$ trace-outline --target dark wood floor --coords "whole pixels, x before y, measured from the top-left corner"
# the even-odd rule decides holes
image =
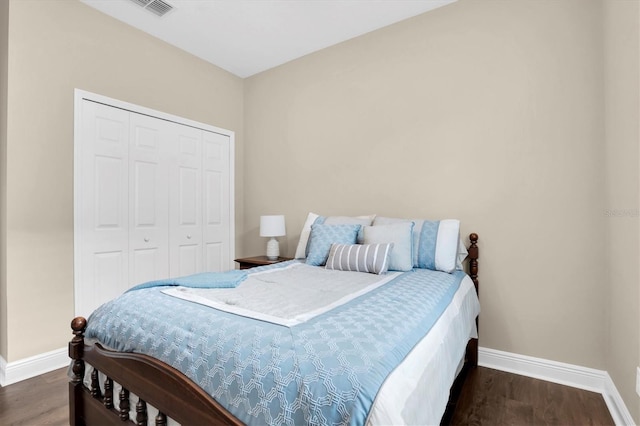
[[[5,387],[0,387],[0,425],[68,425],[69,421],[68,410],[68,378],[66,374],[66,369],[60,369]]]
[[[452,420],[452,425],[577,425],[581,426],[594,425],[615,425],[601,394],[491,369],[479,367],[470,371],[458,401]]]
[[[458,425],[614,425],[601,395],[596,393],[576,389],[539,380],[480,367],[471,371],[464,385],[452,423]],[[68,405],[66,369],[61,369],[12,385],[0,389],[0,425],[68,425]]]

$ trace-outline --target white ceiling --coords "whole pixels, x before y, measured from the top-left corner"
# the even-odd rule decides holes
[[[247,77],[313,52],[450,3],[457,0],[164,0],[175,8],[161,18],[130,0],[80,0],[88,5],[222,68],[240,77]]]

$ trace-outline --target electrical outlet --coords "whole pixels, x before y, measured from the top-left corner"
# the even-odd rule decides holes
[[[636,384],[636,392],[640,397],[640,367],[637,367]]]

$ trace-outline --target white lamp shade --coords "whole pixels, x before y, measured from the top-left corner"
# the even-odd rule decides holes
[[[260,217],[260,237],[275,237],[282,236],[286,235],[285,226],[285,219],[284,215],[268,215]]]

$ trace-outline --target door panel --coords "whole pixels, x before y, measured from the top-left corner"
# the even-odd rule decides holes
[[[104,302],[112,299],[126,290],[125,282],[121,278],[126,275],[126,271],[122,268],[126,265],[126,252],[120,251],[111,252],[94,253],[94,272],[93,276],[95,285],[92,290],[91,298],[94,300],[94,305],[91,310],[95,309]]]
[[[201,248],[200,244],[192,244],[182,243],[178,248],[177,257],[178,255],[179,268],[175,274],[179,276],[191,275],[201,271],[200,265],[201,261]]]
[[[229,203],[233,202],[229,189],[230,164],[228,160],[229,156],[229,136],[203,130],[203,166],[205,190],[203,194],[204,212],[204,219],[203,239],[206,247],[205,252],[206,261],[205,270],[210,271],[220,271],[225,270],[232,259],[228,249],[223,251],[222,247],[230,247],[231,232],[230,225],[230,214]],[[217,251],[214,247],[218,247]]]
[[[130,127],[131,142],[130,147],[130,182],[129,186],[130,214],[129,246],[130,260],[129,287],[147,281],[168,277],[169,271],[168,262],[169,258],[168,237],[168,194],[167,190],[169,167],[169,159],[166,151],[168,143],[166,135],[166,122],[143,115],[132,113]]]
[[[130,280],[133,283],[143,283],[152,280],[166,277],[166,275],[161,275],[158,273],[158,269],[166,268],[166,259],[163,259],[163,254],[161,249],[155,248],[140,248],[131,250],[131,263],[137,266],[132,271],[132,276]]]
[[[82,144],[77,147],[77,157],[81,160],[76,179],[81,182],[76,193],[76,213],[75,218],[79,232],[78,244],[80,261],[76,265],[78,278],[82,284],[76,286],[76,304],[79,315],[87,315],[104,302],[121,294],[128,281],[127,237],[128,233],[128,174],[129,114],[121,110],[86,101],[81,104],[82,125],[80,129]]]
[[[169,207],[170,271],[170,276],[181,276],[203,271],[202,220],[202,162],[201,155],[202,149],[201,130],[172,123],[171,130],[167,133],[171,136],[170,149],[174,154],[170,172],[169,195],[171,202]]]
[[[216,272],[224,271],[226,267],[224,263],[224,249],[223,244],[219,243],[205,243],[205,271]]]
[[[200,202],[199,191],[200,169],[196,167],[183,166],[178,166],[178,186],[179,194],[178,203],[179,213],[178,224],[183,227],[195,227],[199,225],[199,206]]]
[[[125,231],[127,226],[126,218],[123,213],[123,208],[126,208],[121,199],[126,186],[127,166],[127,158],[115,158],[94,153],[94,167],[93,172],[94,194],[96,194],[94,210],[95,216],[93,220],[95,230],[104,230]]]

